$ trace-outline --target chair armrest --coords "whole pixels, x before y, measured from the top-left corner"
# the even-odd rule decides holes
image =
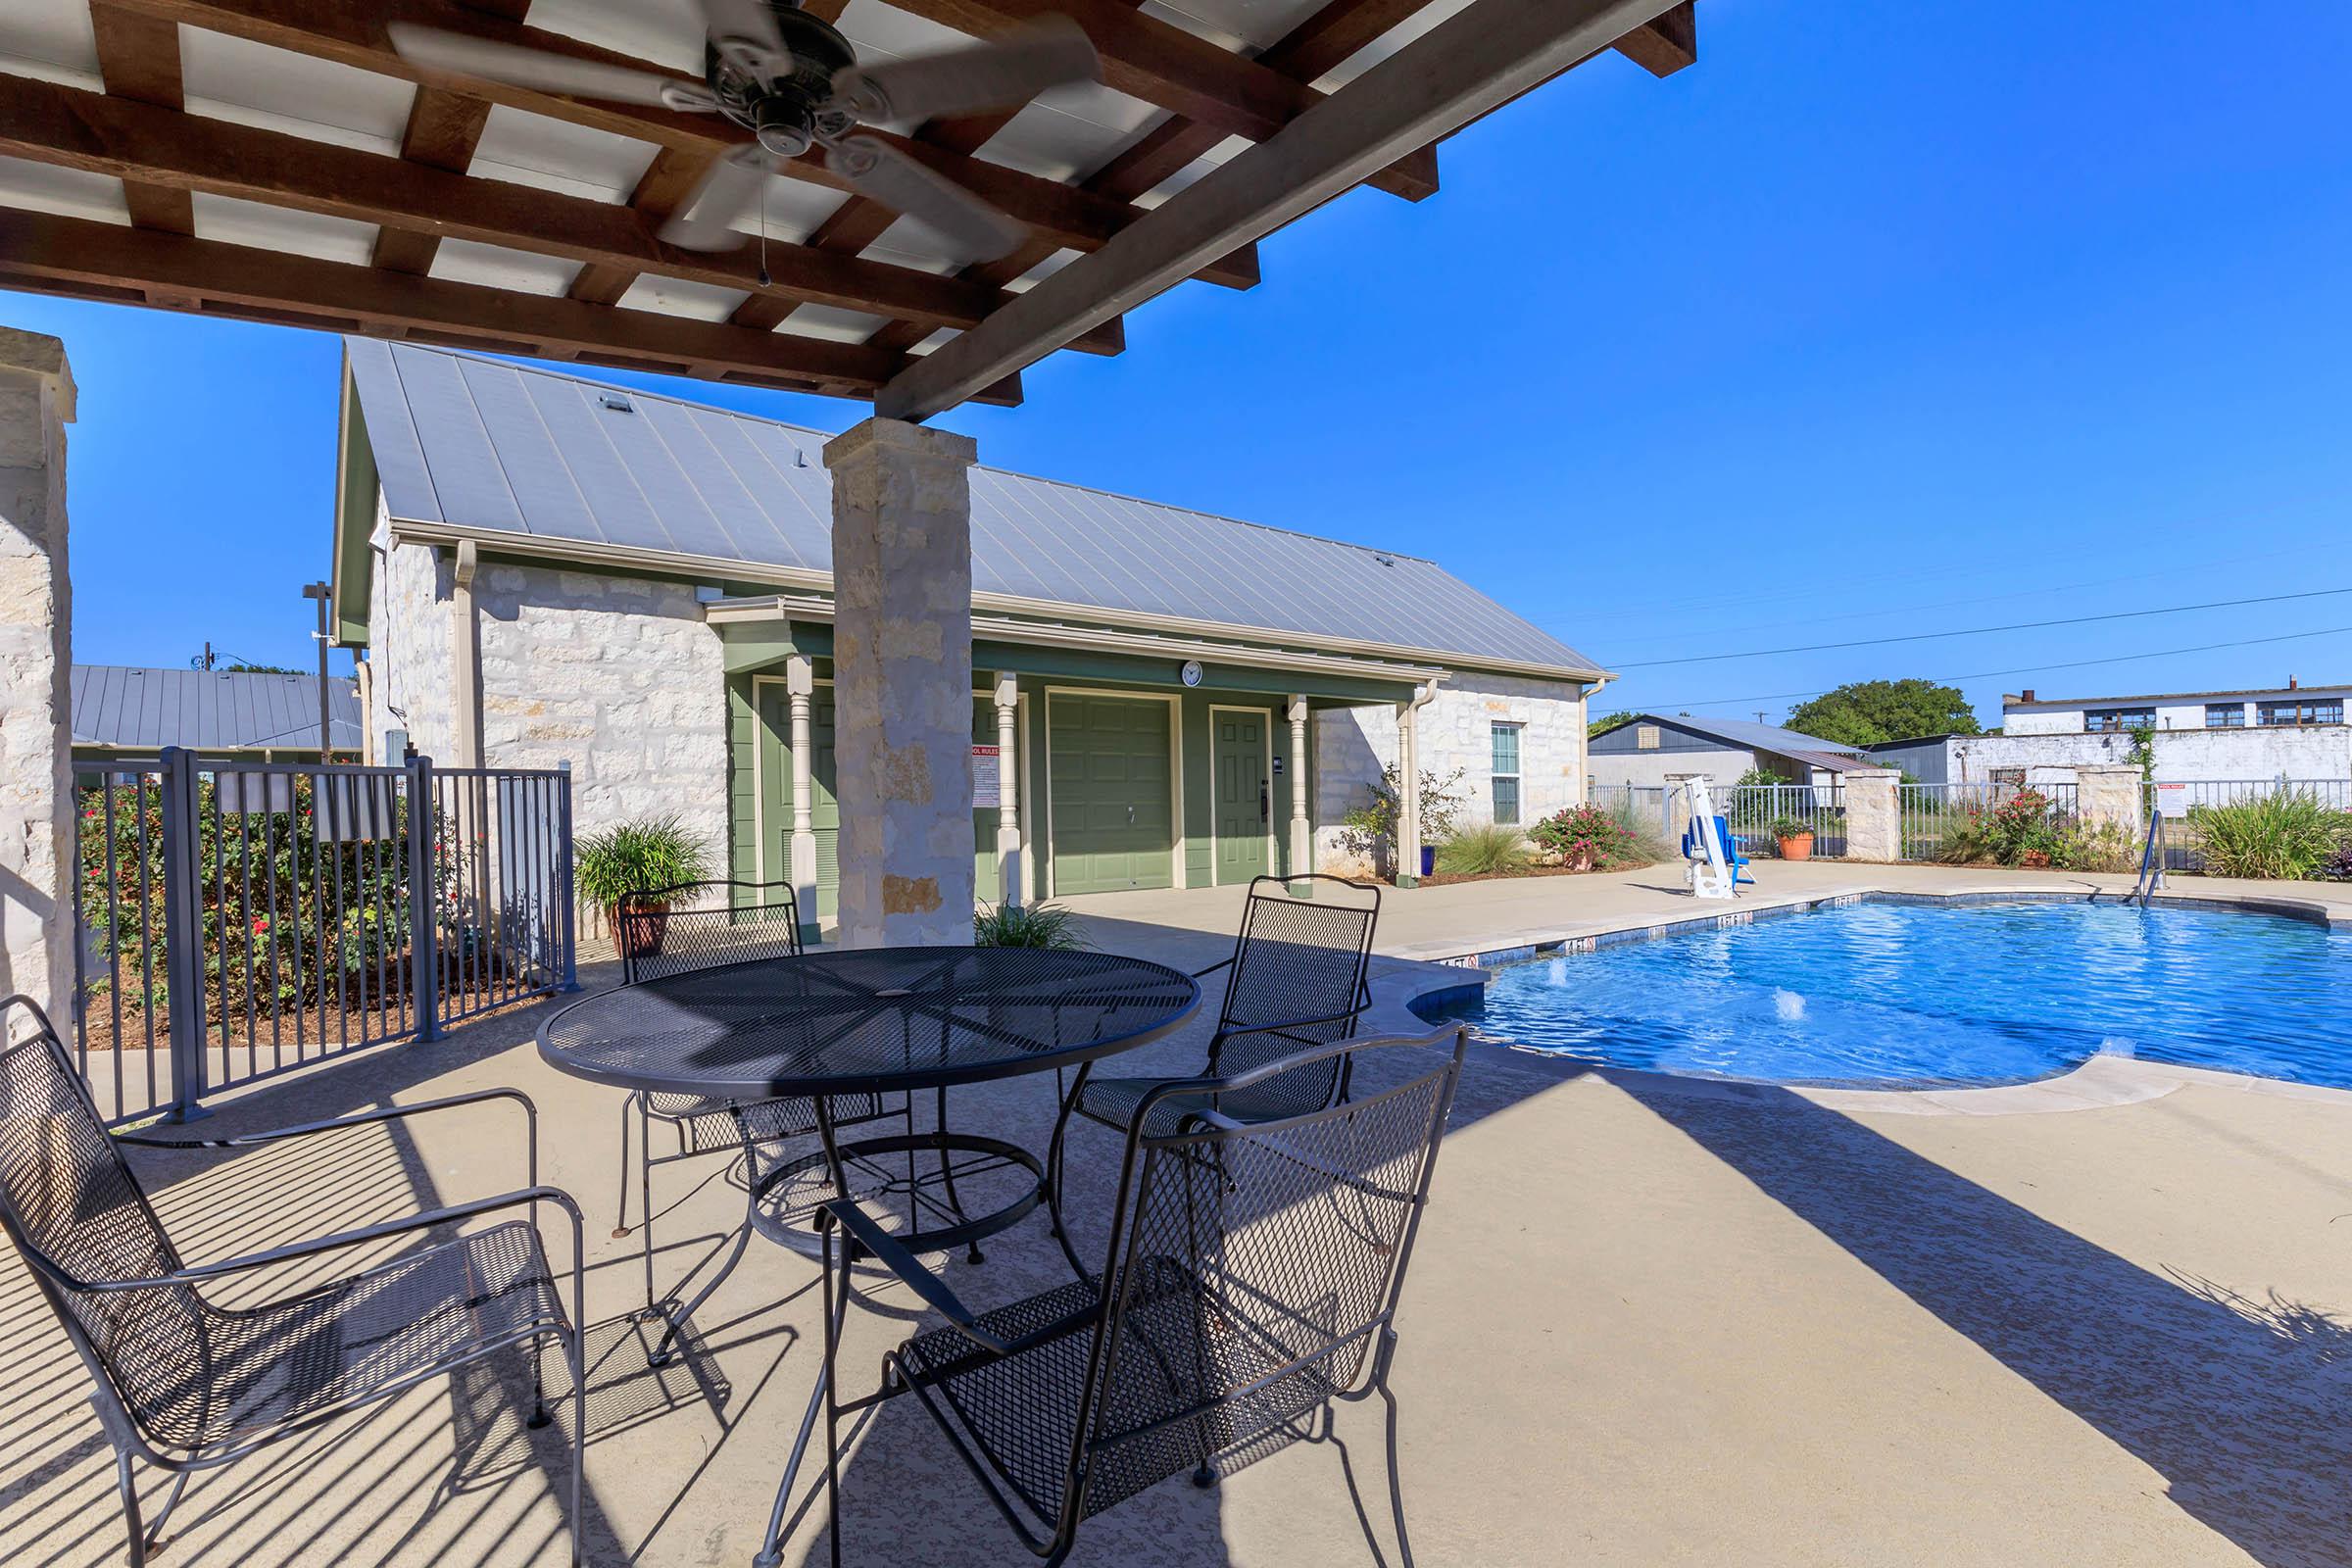
[[[1291,1032],[1306,1028],[1347,1022],[1351,1023],[1359,1017],[1363,1004],[1347,1012],[1327,1016],[1297,1019],[1218,1031],[1215,1041],[1216,1047],[1237,1038],[1259,1034],[1271,1034],[1291,1039]],[[1312,1047],[1332,1043],[1312,1041],[1299,1041],[1302,1046]]]
[[[858,1247],[873,1256],[968,1339],[999,1355],[1009,1353],[1015,1345],[979,1327],[976,1317],[945,1282],[889,1234],[883,1231],[854,1200],[835,1199],[826,1200],[819,1206],[841,1225]]]
[[[538,1161],[537,1115],[535,1103],[519,1090],[502,1087],[344,1116],[215,1139],[165,1139],[129,1133],[114,1134],[117,1143],[145,1148],[185,1151],[202,1149],[240,1150],[314,1134],[397,1120],[432,1112],[505,1098],[522,1105],[528,1130],[528,1186],[537,1189]]]
[[[578,1268],[585,1232],[580,1209],[567,1193],[553,1187],[535,1187],[426,1211],[420,1214],[337,1233],[225,1260],[190,1266],[166,1274],[134,1279],[73,1283],[77,1290],[116,1293],[169,1286],[188,1286],[241,1272],[278,1265],[525,1203],[550,1202],[566,1211],[574,1232],[574,1271]]]

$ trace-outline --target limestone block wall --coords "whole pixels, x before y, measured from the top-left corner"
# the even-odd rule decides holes
[[[74,417],[74,391],[62,343],[54,337],[0,327],[0,989],[29,993],[71,1037],[74,964],[71,908],[74,883],[70,737],[71,597],[68,570],[65,423]]]
[[[726,693],[721,643],[689,586],[548,566],[484,563],[476,579],[484,760],[490,766],[544,767],[572,763],[575,834],[585,835],[633,817],[672,814],[709,844],[717,866],[725,863],[728,822]]]
[[[1492,726],[1496,723],[1520,724],[1521,822],[1529,824],[1586,798],[1586,702],[1579,684],[1461,671],[1446,678],[1418,715],[1417,730],[1422,769],[1440,779],[1461,770],[1455,790],[1465,797],[1459,815],[1464,823],[1492,819]],[[1315,717],[1316,785],[1314,807],[1317,869],[1347,872],[1370,869],[1353,861],[1342,844],[1344,813],[1365,802],[1384,767],[1397,757],[1397,719],[1391,706],[1323,710]]]
[[[368,725],[378,746],[389,729],[405,730],[420,755],[451,761],[456,756],[453,622],[450,601],[455,589],[451,565],[431,547],[415,543],[392,544],[380,523],[369,608],[370,638]],[[380,760],[396,766],[400,758],[388,755]]]

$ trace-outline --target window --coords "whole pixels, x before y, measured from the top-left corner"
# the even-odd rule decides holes
[[[1652,724],[1643,724],[1636,726],[1636,745],[1638,750],[1657,750],[1661,742],[1659,726]]]
[[[1499,825],[1516,825],[1520,820],[1520,749],[1521,725],[1495,722],[1491,728],[1491,765],[1493,800],[1493,820]]]
[[[2245,726],[2245,706],[2241,703],[2206,704],[2204,711],[2204,724],[2206,728],[2241,728]]]
[[[2292,726],[2343,723],[2343,701],[2339,698],[2321,700],[2308,699],[2259,704],[2259,723],[2264,726]]]
[[[2085,712],[2084,727],[2085,733],[2120,733],[2137,727],[2153,727],[2155,715],[2153,708],[2092,710]]]

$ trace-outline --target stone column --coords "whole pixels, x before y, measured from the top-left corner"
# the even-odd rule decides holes
[[[2091,831],[2107,824],[2119,829],[2129,843],[2137,846],[2145,830],[2143,775],[2137,766],[2123,764],[2094,764],[2078,766],[2078,812],[2082,825]]]
[[[1398,888],[1417,887],[1421,855],[1421,797],[1417,740],[1417,714],[1422,702],[1418,699],[1397,705],[1398,760],[1401,798],[1396,839],[1396,865],[1393,868]]]
[[[1022,860],[1017,785],[1017,677],[1009,673],[999,673],[993,690],[999,757],[998,855],[1000,865],[1000,903],[1015,908],[1023,903],[1021,886]]]
[[[34,997],[69,1042],[74,1037],[74,822],[70,716],[71,617],[66,493],[66,425],[74,419],[75,389],[61,340],[50,336],[0,327],[0,994],[21,991]]]
[[[832,475],[835,627],[836,791],[841,804],[839,939],[845,948],[971,942],[974,900],[971,769],[971,583],[968,473],[977,446],[965,436],[876,417],[828,442],[823,459]]]
[[[793,654],[786,661],[791,774],[792,828],[789,841],[789,870],[804,944],[819,941],[819,921],[817,913],[817,858],[813,820],[813,753],[812,722],[813,662],[808,655]]]
[[[1890,863],[1902,859],[1899,795],[1900,772],[1891,768],[1850,771],[1842,775],[1842,795],[1846,815],[1846,858],[1850,860]]]
[[[1287,710],[1290,732],[1289,765],[1292,773],[1292,813],[1289,837],[1288,874],[1298,876],[1314,871],[1312,827],[1308,796],[1307,730],[1309,707],[1304,695],[1295,694],[1289,698]]]

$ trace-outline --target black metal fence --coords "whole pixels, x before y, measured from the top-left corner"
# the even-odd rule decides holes
[[[78,1062],[110,1122],[198,1114],[205,1096],[364,1048],[407,1038],[431,1039],[452,1022],[575,984],[568,770],[437,769],[424,758],[400,766],[252,762],[168,749],[154,760],[114,760],[76,786],[75,1034]]]

